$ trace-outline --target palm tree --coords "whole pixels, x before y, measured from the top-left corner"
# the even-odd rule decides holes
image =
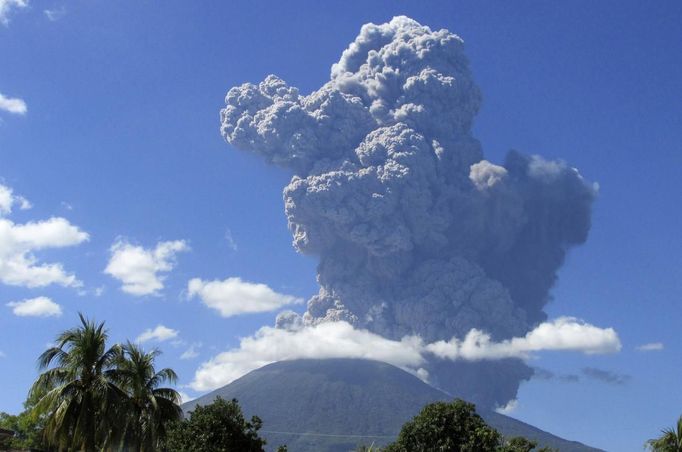
[[[171,368],[165,368],[157,372],[154,365],[154,361],[161,353],[157,348],[147,353],[138,345],[129,342],[122,347],[116,361],[122,388],[128,396],[126,407],[126,418],[122,444],[134,451],[150,452],[161,448],[161,444],[166,434],[166,426],[171,422],[180,420],[182,412],[179,406],[180,398],[178,392],[173,389],[159,386],[165,383],[174,384],[177,380],[177,376]]]
[[[662,435],[658,438],[649,440],[646,445],[653,451],[658,452],[682,452],[682,417],[681,415],[677,422],[676,428],[671,428],[662,430]]]
[[[96,324],[79,313],[81,325],[63,332],[57,336],[55,345],[41,354],[38,361],[40,370],[44,370],[33,385],[29,397],[35,397],[38,401],[35,408],[38,414],[45,414],[47,418],[45,429],[46,440],[61,449],[72,450],[93,451],[106,442],[115,423],[113,418],[118,408],[125,399],[125,395],[116,384],[118,378],[115,362],[120,353],[120,346],[116,345],[106,350],[106,343],[108,336],[103,323]]]

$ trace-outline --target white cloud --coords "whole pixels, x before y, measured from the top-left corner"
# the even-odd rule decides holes
[[[406,336],[401,341],[390,340],[365,330],[359,330],[345,322],[327,322],[312,326],[304,326],[293,329],[280,329],[272,327],[262,327],[252,336],[241,339],[238,347],[221,353],[199,366],[190,387],[197,391],[213,390],[231,382],[249,372],[272,362],[291,359],[354,358],[372,359],[389,363],[408,371],[423,379],[428,378],[428,374],[421,367],[427,353],[443,359],[462,360],[502,359],[511,357],[526,359],[531,358],[531,353],[543,350],[580,351],[588,354],[617,352],[622,346],[613,328],[601,329],[570,317],[562,317],[552,321],[543,323],[523,337],[495,343],[488,335],[472,328],[463,341],[455,339],[426,344],[417,336]]]
[[[198,278],[191,279],[188,284],[188,298],[199,297],[205,305],[218,311],[222,317],[229,317],[241,314],[265,312],[270,312],[287,305],[303,303],[303,299],[290,295],[282,294],[274,291],[266,285],[243,281],[236,276],[225,280],[204,281]]]
[[[191,359],[195,358],[199,356],[199,352],[198,351],[202,344],[200,343],[194,343],[190,345],[188,349],[183,352],[180,357],[180,359],[185,360]]]
[[[0,185],[0,215],[5,215],[11,213],[12,207],[14,203],[14,198],[12,194],[12,189],[3,185]]]
[[[158,325],[153,329],[147,329],[136,338],[136,342],[142,343],[147,341],[154,340],[160,342],[166,341],[177,337],[179,333],[177,330],[174,330],[163,325]]]
[[[407,370],[414,370],[424,361],[420,352],[422,342],[416,337],[407,337],[400,341],[390,340],[364,330],[357,330],[345,322],[328,322],[294,331],[279,329],[272,327],[262,327],[252,336],[241,339],[239,347],[221,353],[199,367],[190,386],[193,390],[206,391],[218,388],[257,368],[276,361],[304,358],[363,358],[387,362]]]
[[[23,115],[27,113],[27,106],[24,100],[19,98],[13,98],[7,97],[0,92],[0,111],[4,111],[13,114]],[[2,14],[1,10],[2,6],[1,5],[3,0],[0,0],[0,15]],[[0,21],[2,21],[1,16]]]
[[[511,399],[506,405],[499,407],[495,409],[496,412],[501,414],[508,415],[515,411],[517,409],[518,405],[518,400],[516,399]]]
[[[13,313],[18,316],[43,317],[47,317],[54,316],[58,317],[62,315],[62,310],[60,306],[47,297],[42,296],[36,298],[20,301],[7,303],[8,307],[12,308]]]
[[[17,196],[15,199],[18,204],[19,204],[19,208],[22,210],[27,210],[32,208],[32,204],[27,199],[22,196]]]
[[[514,338],[500,342],[494,342],[488,334],[479,330],[473,329],[466,335],[464,341],[454,338],[449,341],[438,341],[426,346],[426,350],[439,357],[453,360],[457,359],[476,360],[511,358],[529,358],[531,353],[545,350],[566,351],[577,351],[589,354],[598,354],[619,352],[622,346],[617,334],[611,327],[605,329],[594,326],[572,317],[561,317],[551,321],[542,323],[523,337]]]
[[[77,292],[78,295],[82,297],[88,296],[95,297],[100,297],[104,294],[105,290],[105,289],[102,285],[101,287],[89,288],[85,288],[81,287]]]
[[[17,8],[23,8],[28,6],[28,0],[0,0],[0,22],[4,25],[8,25],[9,21],[9,15],[12,9]]]
[[[181,401],[180,403],[182,404],[186,403],[195,399],[197,397],[193,397],[186,393],[182,391],[178,391]]]
[[[6,357],[6,355],[1,349],[0,351],[0,358],[2,358]]]
[[[158,295],[160,290],[164,287],[163,283],[165,275],[158,274],[171,271],[175,267],[176,253],[188,251],[189,247],[186,242],[182,240],[159,242],[154,249],[148,249],[130,244],[122,240],[117,240],[110,249],[111,258],[104,272],[123,282],[122,290],[127,293],[138,296],[147,295]]]
[[[659,351],[664,349],[664,347],[663,343],[659,342],[654,342],[656,343],[649,343],[638,346],[636,348],[637,351],[641,351],[645,352],[650,351]]]
[[[45,9],[44,12],[45,15],[49,21],[53,22],[57,21],[63,17],[66,13],[66,10],[63,6],[59,8],[49,9]]]
[[[26,210],[32,207],[31,203],[25,198],[23,196],[15,195],[14,196],[12,188],[0,184],[0,216],[7,215],[11,213],[14,205],[18,205],[21,210]]]
[[[54,217],[47,220],[22,224],[16,224],[7,219],[0,218],[0,282],[5,284],[29,287],[40,287],[52,284],[76,287],[81,285],[74,275],[66,272],[60,263],[41,264],[33,252],[45,249],[75,246],[89,239],[89,235],[63,218]]]
[[[229,249],[235,252],[239,249],[236,242],[233,237],[233,235],[230,229],[228,228],[225,233],[225,239],[227,243]]]

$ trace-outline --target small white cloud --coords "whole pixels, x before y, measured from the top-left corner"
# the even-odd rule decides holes
[[[147,329],[136,338],[136,342],[143,343],[152,340],[159,342],[166,341],[177,337],[179,333],[177,330],[174,330],[163,325],[159,325],[152,329]]]
[[[518,406],[518,400],[516,399],[511,399],[506,405],[499,407],[495,409],[496,412],[501,414],[508,415],[515,411]]]
[[[53,316],[58,317],[62,315],[62,310],[60,306],[47,297],[42,296],[36,298],[20,301],[7,303],[8,307],[12,308],[13,313],[18,316],[27,317],[49,317]]]
[[[12,189],[3,185],[0,185],[0,215],[5,215],[11,213],[12,207],[14,203],[14,198],[12,194]]]
[[[66,219],[53,217],[48,220],[21,224],[16,224],[7,219],[0,218],[0,282],[10,285],[29,287],[40,287],[52,284],[59,284],[64,286],[79,287],[83,284],[72,274],[67,273],[60,263],[44,264],[39,263],[34,253],[43,249],[68,247],[77,245],[89,239],[89,235],[70,223]]]
[[[6,26],[9,24],[9,18],[10,12],[14,9],[24,8],[28,6],[28,0],[0,0],[0,23]]]
[[[6,357],[6,355],[1,349],[0,351],[0,358],[2,358]]]
[[[181,401],[180,403],[182,404],[186,403],[195,399],[197,397],[193,397],[186,393],[182,391],[178,391]]]
[[[25,197],[13,194],[13,189],[4,185],[0,184],[0,216],[8,215],[11,213],[14,206],[18,205],[21,210],[25,210],[29,209],[33,206]]]
[[[175,348],[177,348],[186,345],[186,341],[183,340],[178,338],[170,342],[171,345]]]
[[[111,257],[104,272],[124,283],[121,289],[125,292],[136,296],[149,295],[158,295],[160,290],[164,287],[163,282],[166,276],[161,273],[170,272],[176,265],[176,253],[188,251],[189,247],[186,242],[182,240],[159,242],[154,249],[148,249],[130,244],[122,240],[117,240],[110,249]]]
[[[262,326],[253,336],[242,338],[238,347],[219,354],[207,362],[203,363],[196,372],[190,387],[197,391],[213,390],[231,382],[249,372],[263,366],[276,361],[306,358],[362,358],[387,362],[415,373],[424,360],[421,354],[422,342],[416,337],[407,337],[400,341],[391,340],[364,330],[355,329],[348,322],[327,322],[293,331]]]
[[[487,190],[497,185],[507,177],[507,170],[503,167],[493,164],[486,160],[482,160],[479,162],[472,165],[471,164],[469,177],[479,191],[483,191]]]
[[[199,297],[205,305],[218,311],[222,317],[228,317],[250,313],[270,312],[291,304],[299,304],[303,302],[302,298],[276,292],[264,284],[246,282],[237,277],[233,277],[225,280],[204,281],[198,278],[191,279],[188,284],[188,298]]]
[[[664,349],[664,344],[660,342],[657,342],[653,343],[649,343],[638,346],[636,348],[637,351],[641,351],[645,352],[652,351],[659,351]]]
[[[542,323],[523,337],[514,338],[500,342],[494,342],[489,334],[474,328],[465,336],[464,340],[454,338],[449,341],[438,341],[425,347],[428,351],[439,357],[449,359],[482,360],[512,358],[528,359],[533,352],[548,350],[561,351],[578,351],[587,354],[601,354],[619,352],[622,346],[617,333],[611,328],[604,329],[591,325],[572,317],[561,317],[551,321]]]
[[[181,354],[180,359],[185,360],[187,360],[195,358],[199,356],[199,352],[198,351],[202,344],[200,343],[194,343],[190,345],[190,347]]]
[[[225,239],[227,243],[229,249],[235,252],[239,249],[236,242],[233,237],[233,235],[230,229],[228,228],[225,233]]]
[[[45,15],[49,21],[53,22],[57,21],[65,16],[66,12],[66,10],[63,6],[59,8],[49,9],[45,9],[44,12]]]
[[[23,115],[27,114],[27,106],[24,100],[17,98],[13,98],[7,97],[0,92],[0,111],[4,111],[12,114]]]
[[[77,292],[78,295],[83,297],[87,296],[92,297],[92,296],[97,297],[101,297],[106,289],[102,285],[101,287],[91,288],[83,288],[81,287]]]
[[[430,374],[429,374],[428,370],[427,370],[423,368],[418,368],[414,374],[416,376],[423,381],[427,383],[429,383]]]
[[[25,198],[22,196],[17,196],[17,201],[19,205],[20,210],[27,210],[32,208],[33,207],[30,201]]]

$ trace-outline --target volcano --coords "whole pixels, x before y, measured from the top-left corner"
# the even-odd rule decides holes
[[[253,371],[225,386],[183,405],[184,412],[189,413],[198,405],[210,404],[218,395],[227,400],[237,398],[247,418],[256,415],[263,420],[262,436],[268,440],[268,450],[275,450],[278,445],[286,444],[291,452],[340,452],[353,451],[359,445],[384,445],[396,439],[402,425],[416,415],[429,402],[453,400],[452,396],[425,383],[411,374],[387,363],[358,359],[305,359],[277,362]],[[566,440],[510,417],[488,410],[477,410],[486,422],[508,437],[521,436],[538,441],[539,445],[552,447],[564,452],[600,451],[577,442]]]

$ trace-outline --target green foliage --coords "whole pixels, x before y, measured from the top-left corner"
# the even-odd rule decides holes
[[[474,405],[458,399],[450,403],[438,402],[425,406],[417,416],[403,425],[397,441],[389,445],[385,450],[389,452],[424,452],[436,450],[444,452],[467,452],[494,451],[501,442],[501,436],[497,431],[487,425],[483,419],[476,413]]]
[[[655,452],[682,452],[682,416],[680,416],[675,427],[662,430],[662,434],[660,437],[648,440],[646,446],[651,450]]]
[[[154,366],[155,359],[161,352],[155,349],[150,352],[146,352],[137,345],[129,342],[121,348],[116,360],[118,384],[127,396],[123,408],[120,425],[124,425],[119,443],[130,449],[142,451],[152,451],[159,450],[166,433],[166,426],[172,422],[180,420],[182,416],[182,412],[179,406],[180,398],[179,394],[172,388],[159,387],[166,382],[173,384],[177,381],[177,376],[171,368],[165,368],[157,372]]]
[[[491,427],[476,413],[474,405],[459,399],[449,403],[437,402],[425,406],[417,416],[403,425],[397,440],[385,448],[383,452],[426,452],[430,451],[451,452],[529,452],[535,449],[537,443],[521,437],[516,437],[505,441],[501,434]],[[549,452],[544,447],[537,452]]]
[[[528,452],[535,451],[537,446],[537,441],[529,440],[523,437],[513,437],[504,442],[504,444],[498,447],[497,452]],[[536,452],[559,452],[554,449],[548,447],[544,447],[536,450]]]
[[[45,435],[48,443],[63,448],[75,448],[89,451],[104,443],[109,431],[115,424],[115,410],[122,403],[125,395],[115,384],[116,376],[114,361],[119,351],[117,345],[106,350],[106,341],[108,336],[103,323],[96,324],[87,320],[80,314],[81,326],[62,332],[57,338],[55,346],[48,349],[39,358],[39,367],[44,370],[32,387],[30,395],[39,399],[35,407],[37,413],[46,415]]]
[[[11,430],[17,433],[15,437],[4,440],[0,440],[0,450],[11,449],[39,449],[47,452],[51,450],[45,442],[43,436],[46,420],[46,416],[40,416],[33,408],[36,403],[35,398],[29,398],[24,403],[24,411],[17,415],[11,415],[0,411],[0,428]]]
[[[499,448],[499,452],[529,452],[533,450],[536,446],[537,442],[529,440],[525,438],[521,437],[514,437],[505,442],[506,443]]]
[[[39,366],[43,371],[31,388],[29,399],[33,405],[31,415],[42,421],[41,429],[46,443],[61,450],[79,450],[90,451],[120,447],[135,451],[148,451],[157,450],[165,435],[165,425],[180,418],[179,397],[175,390],[158,387],[166,381],[173,383],[177,377],[170,368],[155,372],[154,359],[159,355],[158,351],[146,353],[133,344],[117,345],[107,349],[106,344],[108,336],[103,324],[89,321],[79,314],[81,325],[57,335],[56,345],[45,351],[39,358]]]
[[[11,430],[15,432],[19,432],[18,416],[11,415],[4,412],[0,412],[0,428],[5,429]],[[17,443],[20,441],[16,438],[5,438],[4,436],[0,436],[0,450],[5,450],[22,447],[24,446]]]
[[[262,425],[262,421],[256,416],[252,417],[250,421],[246,421],[237,400],[226,401],[219,397],[212,403],[205,406],[197,406],[191,414],[190,418],[174,424],[168,431],[165,450],[179,452],[262,452],[266,441],[259,437],[258,432]]]
[[[32,414],[30,410],[26,410],[18,415],[11,415],[0,411],[0,428],[11,430],[16,432],[16,437],[0,440],[0,450],[23,449],[39,448],[42,449],[45,447],[42,441],[42,433],[44,421]]]

